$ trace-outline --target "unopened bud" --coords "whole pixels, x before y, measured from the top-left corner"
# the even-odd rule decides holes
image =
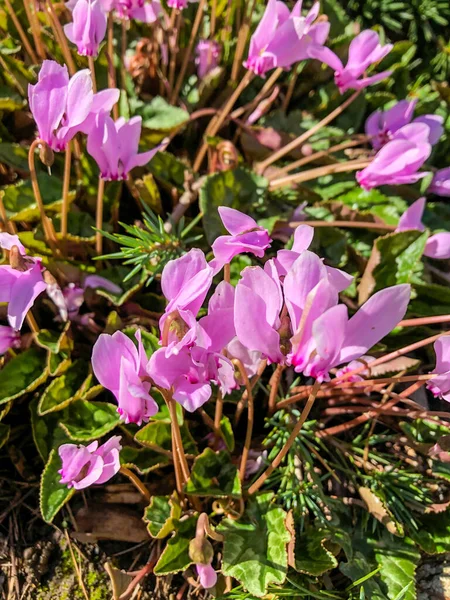
[[[53,165],[54,161],[54,153],[53,151],[47,143],[43,142],[42,142],[39,149],[39,156],[41,161],[45,166],[50,167]]]
[[[22,272],[27,271],[28,267],[26,259],[22,256],[17,245],[13,245],[9,252],[9,256],[10,266],[14,269]]]
[[[204,564],[208,565],[211,564],[214,555],[214,551],[212,546],[210,542],[204,537],[200,538],[195,538],[190,542],[189,547],[189,556],[194,563],[199,564]]]

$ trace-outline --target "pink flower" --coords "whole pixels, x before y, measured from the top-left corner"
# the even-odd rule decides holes
[[[119,97],[119,89],[104,90],[96,94],[93,93],[91,76],[88,69],[78,71],[70,80],[66,66],[61,66],[56,61],[44,60],[40,71],[37,84],[28,86],[29,106],[38,127],[39,138],[48,144],[55,151],[63,150],[71,139],[79,132],[88,133],[94,122],[95,115],[109,113]]]
[[[221,48],[219,43],[213,40],[200,40],[197,45],[195,63],[197,66],[197,74],[199,79],[202,79],[208,75],[208,73],[217,67],[219,63],[221,52]]]
[[[427,114],[416,118],[412,120],[414,110],[417,100],[415,99],[411,101],[403,100],[396,103],[391,109],[384,111],[378,110],[371,114],[368,118],[365,125],[366,134],[370,137],[371,144],[377,151],[385,144],[393,139],[407,139],[411,134],[411,129],[402,129],[407,125],[425,124],[429,130],[425,130],[425,137],[424,141],[433,145],[438,142],[443,132],[443,118],[437,115]]]
[[[196,563],[196,569],[199,577],[199,581],[201,586],[206,589],[212,588],[216,584],[217,580],[217,574],[213,568],[211,564],[206,564]]]
[[[71,444],[65,444],[60,446],[58,452],[62,462],[62,467],[58,472],[61,476],[60,483],[77,490],[84,489],[94,484],[100,484],[104,483],[113,477],[120,469],[119,453],[121,449],[120,436],[114,436],[101,446],[98,446],[98,441],[93,442],[87,446]]]
[[[164,143],[146,152],[138,154],[138,148],[141,131],[142,119],[139,115],[127,121],[122,117],[115,121],[109,116],[105,114],[98,114],[88,136],[87,143],[87,149],[89,153],[96,161],[100,169],[101,178],[107,180],[122,180],[127,178],[128,174],[135,166],[145,166],[164,145]]]
[[[68,39],[77,46],[78,54],[85,56],[97,56],[100,44],[105,36],[107,25],[107,18],[106,14],[103,10],[99,0],[78,0],[72,14],[73,22],[64,26],[64,31]]]
[[[11,327],[16,330],[20,330],[27,314],[36,299],[47,287],[42,275],[41,259],[32,258],[25,255],[25,249],[16,235],[11,235],[7,233],[0,233],[0,246],[12,252],[17,252],[17,259],[18,263],[17,268],[9,265],[0,265],[0,302],[8,302],[8,320]]]
[[[79,314],[79,310],[84,302],[84,294],[86,289],[90,288],[95,289],[102,288],[115,294],[120,294],[123,290],[112,282],[100,276],[94,275],[88,275],[81,286],[71,282],[62,290],[62,303],[55,302],[59,310],[62,319],[78,320]]]
[[[405,284],[391,287],[376,293],[349,320],[347,306],[338,304],[338,294],[320,258],[308,251],[300,255],[284,280],[284,294],[294,334],[291,339],[292,350],[288,355],[288,363],[294,366],[296,372],[321,380],[328,380],[330,369],[361,357],[375,344],[392,330],[403,317],[408,305],[410,294],[410,286]]]
[[[436,171],[434,175],[430,186],[428,189],[429,192],[441,196],[446,197],[450,197],[450,166]]]
[[[364,189],[368,190],[381,185],[398,185],[416,182],[426,176],[428,172],[418,172],[431,153],[431,145],[426,142],[418,142],[396,139],[389,142],[381,148],[370,164],[364,169],[356,173],[356,178],[358,182]]]
[[[436,368],[430,373],[435,373],[437,377],[433,377],[427,384],[427,387],[435,396],[450,402],[450,335],[444,335],[434,342],[434,348],[436,355]]]
[[[159,325],[162,333],[164,329],[164,325],[167,315],[175,311],[186,311],[192,313],[194,318],[200,309],[205,299],[211,285],[214,273],[213,269],[209,266],[202,251],[198,249],[191,249],[189,252],[177,259],[169,261],[164,268],[161,278],[161,287],[164,295],[168,302],[164,315],[161,317]]]
[[[219,207],[218,210],[224,226],[231,235],[219,236],[212,245],[212,249],[216,260],[214,265],[222,267],[223,265],[231,262],[232,258],[244,252],[248,252],[260,258],[264,257],[264,253],[271,243],[271,239],[266,229],[259,227],[254,219],[247,215],[237,210],[227,207]]]
[[[186,8],[187,8],[188,4],[191,3],[195,3],[199,1],[197,0],[168,0],[167,4],[170,8],[174,8],[178,10],[182,10]]]
[[[280,335],[278,331],[281,326],[280,313],[283,301],[280,283],[276,271],[271,275],[259,267],[247,267],[242,271],[241,278],[236,287],[235,298],[234,323],[238,340],[244,347],[251,351],[257,351],[263,354],[270,362],[283,363],[285,358],[280,349]]]
[[[20,337],[19,333],[12,328],[8,326],[0,325],[0,355],[4,354],[11,348],[16,348],[20,347]]]
[[[350,89],[363,89],[382,80],[390,75],[392,71],[386,71],[372,76],[359,79],[371,65],[379,62],[389,53],[392,48],[392,44],[388,44],[381,46],[379,39],[378,33],[372,30],[365,30],[355,37],[350,44],[349,48],[347,65],[345,67],[337,55],[327,47],[316,45],[311,46],[308,50],[309,57],[319,59],[334,70],[335,82],[338,87],[341,94]]]
[[[145,0],[116,0],[115,7],[119,18],[128,19],[128,20],[133,19],[147,23],[154,23],[162,12],[161,3],[157,0],[153,0],[149,2],[145,2]]]
[[[424,231],[425,227],[422,222],[422,218],[426,202],[425,198],[418,198],[405,212],[400,219],[396,231],[397,232],[414,229],[420,231]],[[443,232],[432,235],[428,239],[424,251],[425,256],[435,259],[446,259],[450,258],[450,232]]]
[[[135,333],[139,348],[123,333],[117,330],[113,335],[105,334],[100,335],[94,346],[92,356],[92,365],[94,373],[100,384],[112,392],[118,403],[118,412],[126,423],[135,423],[139,425],[158,412],[158,405],[150,394],[150,383],[144,380],[146,374],[147,358],[141,340],[140,330]]]
[[[328,22],[316,22],[319,11],[319,3],[316,2],[305,17],[301,17],[302,0],[298,1],[290,14],[288,7],[282,2],[278,0],[269,0],[263,16],[251,39],[248,57],[244,64],[245,67],[261,77],[268,71],[275,68],[288,68],[295,63],[308,57],[308,53],[311,48],[320,48],[327,38],[330,26]]]

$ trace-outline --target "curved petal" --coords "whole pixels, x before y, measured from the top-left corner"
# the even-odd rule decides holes
[[[11,289],[10,296],[10,300],[8,306],[8,319],[10,326],[17,330],[21,329],[24,320],[29,310],[32,306],[36,298],[46,289],[47,285],[43,280],[40,263],[35,263],[32,268],[25,272],[21,272],[19,277],[17,277]]]
[[[436,259],[446,259],[450,258],[450,232],[443,232],[431,236],[427,241],[424,252],[425,256]]]

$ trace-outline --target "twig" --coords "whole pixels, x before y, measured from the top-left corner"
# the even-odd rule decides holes
[[[65,535],[68,545],[71,557],[76,574],[78,578],[79,584],[84,595],[87,600],[91,600],[85,586],[82,576],[81,570],[76,560],[73,550],[71,541],[67,529],[64,530]]]
[[[315,179],[327,175],[358,170],[366,167],[370,164],[371,160],[354,160],[356,161],[340,162],[330,165],[307,170],[302,172],[274,180],[270,184],[270,189],[272,190],[289,185],[296,184]]]
[[[234,365],[236,365],[246,388],[247,394],[248,415],[246,435],[239,470],[240,481],[243,482],[245,478],[246,467],[251,444],[254,421],[254,407],[252,389],[243,363],[238,359],[233,359],[232,361]]]
[[[121,465],[120,469],[120,473],[128,478],[131,482],[143,496],[148,503],[151,499],[151,495],[146,487],[135,473],[134,473],[129,469]]]

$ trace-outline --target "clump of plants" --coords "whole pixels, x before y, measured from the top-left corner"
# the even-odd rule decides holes
[[[47,534],[43,521],[64,535],[82,595],[89,597],[77,553],[86,558],[82,544],[95,544],[104,552],[114,600],[125,600],[147,591],[154,597],[308,598],[414,600],[422,590],[417,567],[425,557],[450,551],[449,477],[450,323],[450,214],[445,199],[450,196],[448,92],[438,69],[414,80],[416,45],[398,39],[400,30],[388,14],[392,41],[380,27],[362,29],[335,4],[263,2],[76,0],[63,4],[7,0],[0,19],[6,37],[0,44],[0,137],[1,299],[0,440],[5,496],[10,503],[0,521],[16,510],[32,512],[42,533],[20,532],[11,519],[8,597],[38,588],[17,566],[17,549]],[[363,23],[371,18],[372,5],[364,2]],[[101,544],[137,544],[124,550]],[[117,557],[132,555],[126,567]],[[429,6],[430,19],[442,25]]]

